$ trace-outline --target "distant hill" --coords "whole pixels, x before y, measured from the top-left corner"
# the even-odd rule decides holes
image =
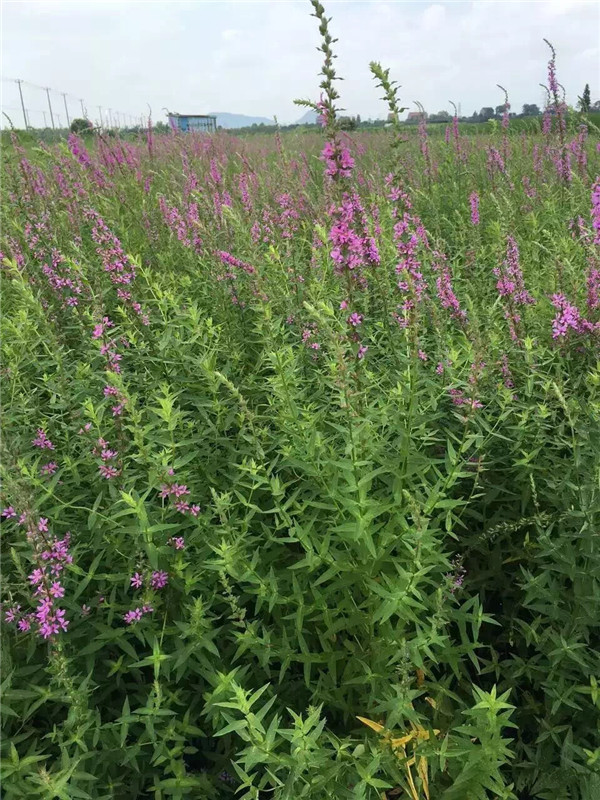
[[[232,129],[246,127],[256,124],[258,125],[262,123],[266,125],[270,125],[274,124],[273,118],[260,117],[224,112],[209,112],[210,116],[217,116],[217,125],[227,129]]]
[[[297,120],[296,124],[300,125],[307,124],[317,124],[317,114],[314,110],[309,108],[303,115],[300,119]]]

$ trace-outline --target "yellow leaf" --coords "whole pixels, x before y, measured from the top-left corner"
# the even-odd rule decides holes
[[[379,733],[383,732],[385,730],[384,726],[371,720],[358,716],[357,719],[369,727],[376,732]]]
[[[421,726],[415,726],[413,733],[414,737],[418,739],[428,740],[430,737],[429,731]],[[440,732],[440,730],[434,728],[433,733],[437,736]]]
[[[436,701],[432,698],[428,696],[424,699],[435,709],[437,709],[437,705]]]
[[[410,768],[407,764],[407,776],[409,784],[410,792],[412,796],[413,800],[419,800],[419,795],[414,782]]]
[[[392,747],[395,748],[404,747],[404,745],[410,741],[415,737],[415,733],[413,732],[400,738],[392,739],[391,742]]]
[[[421,757],[418,762],[417,769],[418,773],[421,778],[426,799],[426,800],[430,800],[429,786],[428,781],[428,769],[427,760],[425,757]]]

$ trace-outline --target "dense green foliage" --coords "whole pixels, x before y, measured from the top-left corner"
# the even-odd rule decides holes
[[[97,142],[92,152],[80,139],[25,155],[17,139],[4,151],[2,274],[3,485],[2,786],[5,799],[246,798],[350,798],[595,800],[600,794],[600,638],[600,405],[598,240],[600,219],[597,140],[555,126],[543,135],[494,131],[486,137],[452,137],[340,134],[326,102],[327,132],[282,138],[180,135]],[[392,105],[396,96],[385,72],[373,65]]]

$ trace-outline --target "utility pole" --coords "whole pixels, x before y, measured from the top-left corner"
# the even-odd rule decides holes
[[[53,130],[55,129],[54,119],[53,114],[50,97],[50,90],[47,86],[45,89],[47,95],[48,103],[50,114],[51,122]]]
[[[103,125],[102,112],[102,107],[100,106],[98,106],[100,121],[100,126],[102,129]]]
[[[67,104],[66,97],[66,93],[62,93],[65,109],[67,120],[67,127],[70,127],[70,121]]]
[[[112,116],[111,111],[112,113],[112,109],[109,108],[108,111],[109,122],[109,126],[112,130],[113,125]]]
[[[47,128],[47,124],[46,115],[45,111],[42,110],[42,112],[44,120],[44,129]]]
[[[25,129],[28,130],[28,123],[27,116],[24,104],[22,89],[21,87],[22,81],[21,79],[17,79],[16,82],[18,85],[20,97],[21,104],[25,125]]]
[[[62,127],[60,119],[60,115],[57,114],[57,117],[59,129],[59,131]]]
[[[84,106],[84,102],[83,99],[80,99],[81,108],[82,112],[82,116],[85,120],[86,114]]]

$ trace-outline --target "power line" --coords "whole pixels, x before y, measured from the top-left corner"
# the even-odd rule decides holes
[[[62,96],[68,127],[70,126],[71,120],[68,107],[67,98],[80,103],[82,116],[87,119],[88,113],[84,99],[67,92],[61,92],[24,79],[12,78],[3,74],[0,79],[5,82],[17,84],[21,108],[5,106],[2,107],[15,111],[21,110],[26,129],[32,127],[29,118],[30,112],[45,115],[44,109],[30,109],[26,107],[23,88],[41,91],[45,93],[52,126],[56,130],[54,117],[59,118],[52,105],[52,93]],[[109,109],[108,114],[109,127],[123,128],[135,124],[136,115],[126,112]],[[103,127],[105,123],[106,111],[103,118],[103,106],[97,106],[100,113],[100,126]]]

